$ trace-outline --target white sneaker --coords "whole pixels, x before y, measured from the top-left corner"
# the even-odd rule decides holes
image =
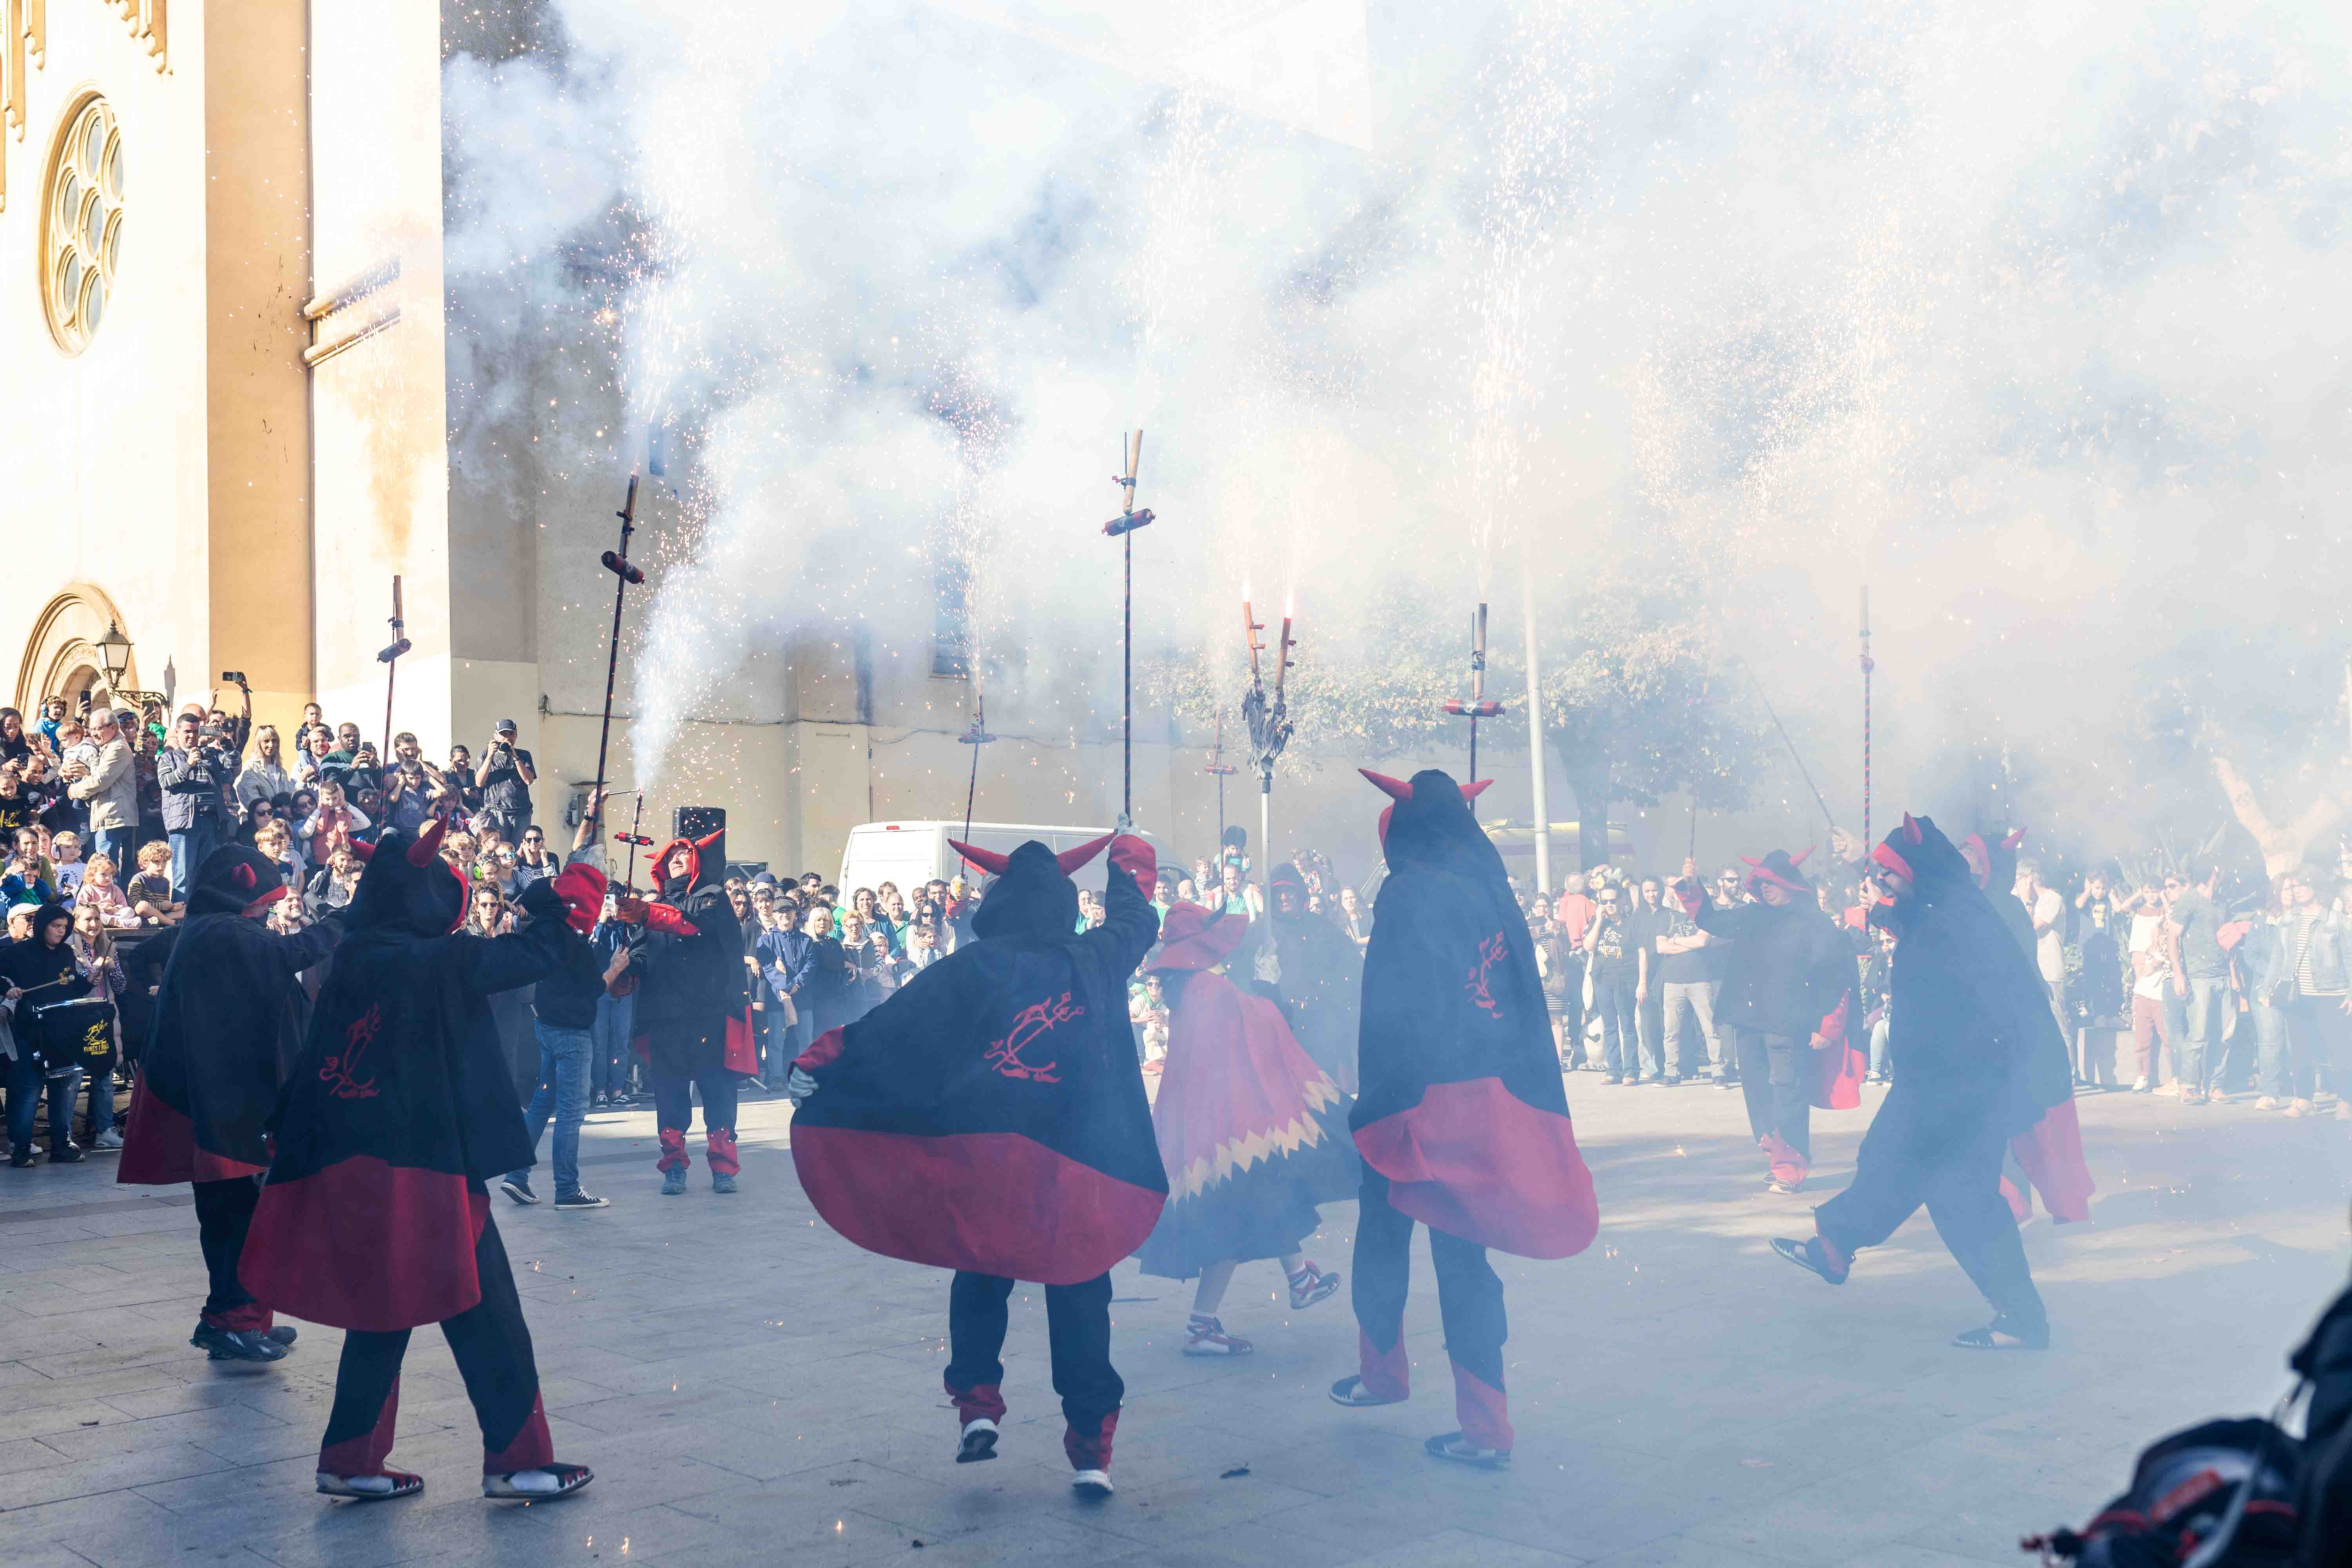
[[[2132,1092],[2138,1093],[2149,1093],[2152,1088],[2151,1080],[2147,1076],[2141,1076],[2136,1079],[2132,1086]]]
[[[1072,1489],[1082,1498],[1099,1500],[1111,1496],[1115,1489],[1108,1472],[1101,1469],[1086,1469],[1076,1472],[1072,1479]]]
[[[2280,1109],[2281,1102],[2274,1097],[2264,1095],[2255,1100],[2253,1108],[2263,1110],[2274,1110]]]
[[[963,1426],[956,1459],[959,1464],[992,1460],[996,1457],[995,1449],[1000,1435],[997,1424],[990,1418],[975,1417]]]
[[[89,1147],[100,1151],[121,1151],[124,1146],[124,1140],[118,1131],[110,1128],[100,1134]]]

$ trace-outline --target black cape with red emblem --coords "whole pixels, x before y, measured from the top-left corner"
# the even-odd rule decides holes
[[[741,926],[733,914],[723,886],[724,866],[705,853],[716,844],[717,834],[699,840],[678,837],[664,847],[653,862],[661,889],[660,900],[643,906],[645,933],[633,954],[631,969],[637,981],[633,1029],[647,1038],[649,1058],[660,1071],[680,1075],[719,1065],[741,1073],[756,1070],[756,1055],[745,1059],[750,1042],[751,1007]],[[685,876],[670,876],[671,858],[682,849],[691,868]],[[722,1063],[696,1059],[704,1049],[717,1050]]]
[[[1137,1248],[1157,1221],[1168,1193],[1129,1017],[1128,983],[1157,936],[1158,918],[1146,895],[1157,865],[1145,840],[1125,836],[1111,843],[1106,924],[1076,934],[1076,889],[1050,847],[1031,840],[1007,857],[972,921],[976,939],[924,970],[863,1018],[824,1035],[797,1062],[820,1086],[795,1111],[790,1142],[798,1174],[816,1210],[841,1235],[870,1251],[922,1264],[1050,1284],[1087,1282]],[[1071,869],[1100,848],[1064,852]]]
[[[1514,899],[1499,855],[1478,827],[1455,781],[1440,770],[1425,770],[1406,785],[1366,773],[1396,800],[1383,840],[1390,872],[1379,891],[1365,968],[1359,1056],[1360,1092],[1349,1122],[1361,1157],[1391,1181],[1391,1201],[1399,1211],[1450,1235],[1520,1256],[1558,1259],[1582,1251],[1597,1233],[1598,1213],[1591,1180],[1575,1142],[1528,925]]]
[[[1330,1074],[1301,1047],[1276,1002],[1239,987],[1215,967],[1244,948],[1252,927],[1245,918],[1181,902],[1169,910],[1151,964],[1171,1004],[1171,1032],[1160,1088],[1151,1109],[1154,1130],[1171,1188],[1169,1203],[1138,1257],[1144,1273],[1176,1279],[1191,1279],[1213,1263],[1276,1258],[1294,1251],[1319,1225],[1318,1205],[1353,1197],[1360,1176],[1346,1125],[1347,1099]]]
[[[388,1331],[444,1321],[480,1301],[475,1247],[487,1209],[486,1183],[535,1161],[487,997],[547,977],[562,959],[566,906],[553,881],[534,882],[517,903],[530,921],[512,935],[493,939],[453,931],[467,905],[465,880],[438,857],[439,824],[419,839],[394,831],[377,845],[346,914],[346,935],[317,1002],[307,1043],[281,1094],[275,1121],[276,1147],[238,1269],[246,1289],[284,1313],[350,1330]]]
[[[1898,934],[1890,966],[1888,1045],[1894,1084],[1864,1138],[1857,1168],[1879,1160],[1933,1162],[1993,1121],[2006,1137],[2037,1127],[2053,1107],[2072,1108],[2072,1081],[2065,1047],[2038,972],[1961,855],[1929,817],[1906,817],[1873,856],[1912,878],[1913,892],[1897,902],[1875,907],[1871,919]]]
[[[229,844],[212,852],[200,867],[154,1002],[152,1033],[140,1064],[117,1180],[121,1184],[158,1185],[257,1175],[269,1164],[268,1124],[288,1065],[280,1057],[281,1024],[299,973],[326,959],[343,933],[341,910],[298,934],[273,933],[253,914],[289,892],[276,865],[249,847]]]

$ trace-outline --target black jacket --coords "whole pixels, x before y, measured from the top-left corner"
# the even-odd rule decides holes
[[[1834,1039],[1841,1034],[1839,1012],[1856,982],[1857,971],[1848,942],[1808,897],[1778,908],[1760,901],[1721,910],[1704,903],[1693,919],[1715,941],[1727,942],[1724,985],[1715,1007],[1718,1025],[1805,1041],[1817,1033]]]

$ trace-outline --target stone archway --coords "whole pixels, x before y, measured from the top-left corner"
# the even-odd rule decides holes
[[[121,612],[110,596],[93,584],[79,583],[68,585],[46,605],[29,630],[16,679],[14,706],[29,715],[43,697],[55,694],[75,699],[84,690],[106,689],[102,660],[96,645],[110,625],[121,625]],[[129,688],[140,686],[135,647],[124,681]]]

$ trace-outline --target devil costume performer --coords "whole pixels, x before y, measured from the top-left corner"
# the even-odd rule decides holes
[[[530,923],[494,940],[458,931],[468,900],[463,875],[438,856],[446,817],[418,837],[394,831],[376,847],[346,914],[347,933],[317,1002],[309,1040],[280,1097],[275,1121],[276,1149],[251,1226],[240,1271],[246,1289],[285,1312],[346,1330],[334,1397],[316,1471],[320,1492],[362,1500],[411,1495],[423,1480],[384,1465],[394,1436],[400,1368],[414,1327],[439,1322],[474,1405],[484,1441],[483,1492],[496,1498],[544,1498],[575,1490],[591,1478],[585,1468],[554,1462],[530,1340],[507,1255],[490,1215],[487,1184],[534,1160],[487,998],[493,993],[540,981],[562,961],[565,924],[584,933],[598,911],[584,880],[567,874],[530,885],[517,903]]]
[[[1332,1399],[1350,1407],[1394,1403],[1409,1396],[1409,1362],[1402,1341],[1412,1223],[1428,1225],[1461,1430],[1429,1439],[1432,1455],[1494,1468],[1507,1466],[1512,1445],[1501,1359],[1507,1331],[1500,1281],[1485,1258],[1487,1247],[1534,1258],[1565,1258],[1588,1247],[1599,1226],[1593,1186],[1574,1139],[1528,926],[1513,898],[1501,858],[1467,808],[1484,783],[1461,787],[1443,771],[1424,770],[1408,784],[1366,771],[1364,775],[1393,798],[1380,825],[1389,873],[1379,892],[1365,972],[1359,1059],[1362,1088],[1349,1121],[1364,1168],[1353,1267],[1352,1296],[1360,1331],[1360,1373],[1333,1385]]]
[[[646,1037],[659,1138],[657,1167],[664,1174],[663,1194],[682,1194],[691,1162],[685,1144],[692,1116],[691,1089],[699,1090],[714,1192],[733,1193],[739,1170],[735,1129],[740,1078],[756,1068],[741,931],[724,892],[723,867],[705,861],[719,835],[698,840],[675,839],[653,861],[662,897],[642,907],[647,935],[632,960],[639,977],[635,1027]],[[682,876],[674,868],[681,854],[688,865]]]
[[[191,1184],[210,1289],[191,1342],[216,1360],[271,1361],[281,1358],[296,1334],[292,1326],[273,1326],[271,1308],[247,1291],[238,1279],[238,1265],[271,1152],[267,1125],[293,1060],[281,1051],[281,1024],[299,973],[327,957],[343,934],[341,911],[297,934],[272,933],[263,923],[268,907],[290,892],[273,863],[248,846],[226,845],[209,854],[195,872],[186,912],[154,1001],[152,1036],[138,1069],[118,1183],[136,1184]]]
[[[955,843],[960,855],[994,878],[971,923],[975,939],[918,973],[865,1017],[824,1033],[794,1064],[792,1152],[803,1186],[820,1215],[847,1239],[881,1255],[956,1270],[950,1299],[951,1352],[944,1381],[961,1426],[959,1462],[992,1458],[1004,1409],[1000,1356],[1014,1279],[1045,1284],[1054,1381],[1068,1424],[1063,1443],[1079,1490],[1104,1495],[1124,1385],[1109,1362],[1109,1266],[1140,1246],[1159,1218],[1168,1193],[1128,1016],[1128,983],[1157,936],[1159,919],[1149,900],[1157,861],[1145,840],[1123,835],[1056,854],[1034,840],[1004,856]],[[1109,845],[1106,924],[1076,933],[1077,892],[1068,875]]]
[[[2021,1225],[2031,1219],[2032,1205],[2027,1191],[2038,1192],[2054,1224],[2086,1221],[2095,1186],[2083,1152],[2078,1113],[2071,1093],[2028,1129],[2012,1138],[2001,1184],[2003,1195]],[[2026,829],[1995,830],[1990,838],[1971,833],[1959,847],[1987,898],[2039,975],[2032,916],[2015,893],[2018,855]],[[2062,1024],[2054,1034],[2064,1059],[2062,1070],[2072,1079],[2074,1061]]]
[[[1260,991],[1276,998],[1297,1043],[1344,1093],[1353,1093],[1357,1085],[1357,1049],[1363,961],[1354,942],[1326,917],[1307,911],[1307,889],[1295,866],[1286,861],[1273,874],[1266,918],[1253,932],[1263,944],[1255,962]]]
[[[2071,1076],[2039,973],[2015,942],[1958,851],[1930,819],[1907,816],[1872,854],[1874,872],[1894,895],[1871,916],[1899,934],[1891,962],[1889,1049],[1895,1081],[1864,1140],[1852,1185],[1815,1210],[1817,1234],[1802,1241],[1774,1239],[1776,1251],[1835,1284],[1845,1281],[1856,1250],[1882,1243],[1923,1204],[1951,1254],[1997,1310],[1991,1325],[1959,1335],[1954,1342],[1972,1348],[2047,1347],[2049,1324],[2009,1207],[1999,1188],[2007,1142],[2071,1095]]]
[[[1759,901],[1728,909],[1713,909],[1700,890],[1684,893],[1683,905],[1710,941],[1730,942],[1726,981],[1717,1005],[1717,1026],[1734,1032],[1737,1064],[1752,1133],[1768,1158],[1768,1190],[1787,1194],[1798,1192],[1810,1172],[1811,1107],[1857,1108],[1867,1058],[1848,1045],[1845,1027],[1851,993],[1858,975],[1851,951],[1833,925],[1820,912],[1812,885],[1800,868],[1811,849],[1794,855],[1775,848],[1760,859],[1748,858],[1748,886]]]
[[[1181,902],[1169,910],[1152,963],[1171,1011],[1164,1078],[1150,1114],[1171,1190],[1169,1203],[1138,1256],[1144,1273],[1181,1280],[1211,1272],[1210,1290],[1221,1294],[1229,1263],[1292,1257],[1320,1224],[1318,1205],[1347,1198],[1360,1182],[1341,1093],[1329,1073],[1302,1048],[1276,1003],[1237,988],[1218,968],[1244,944],[1251,923],[1237,916]],[[1248,1353],[1250,1342],[1226,1334],[1209,1299],[1196,1303],[1185,1354]],[[1300,1311],[1336,1292],[1340,1280],[1304,1259],[1289,1279],[1292,1309]]]

